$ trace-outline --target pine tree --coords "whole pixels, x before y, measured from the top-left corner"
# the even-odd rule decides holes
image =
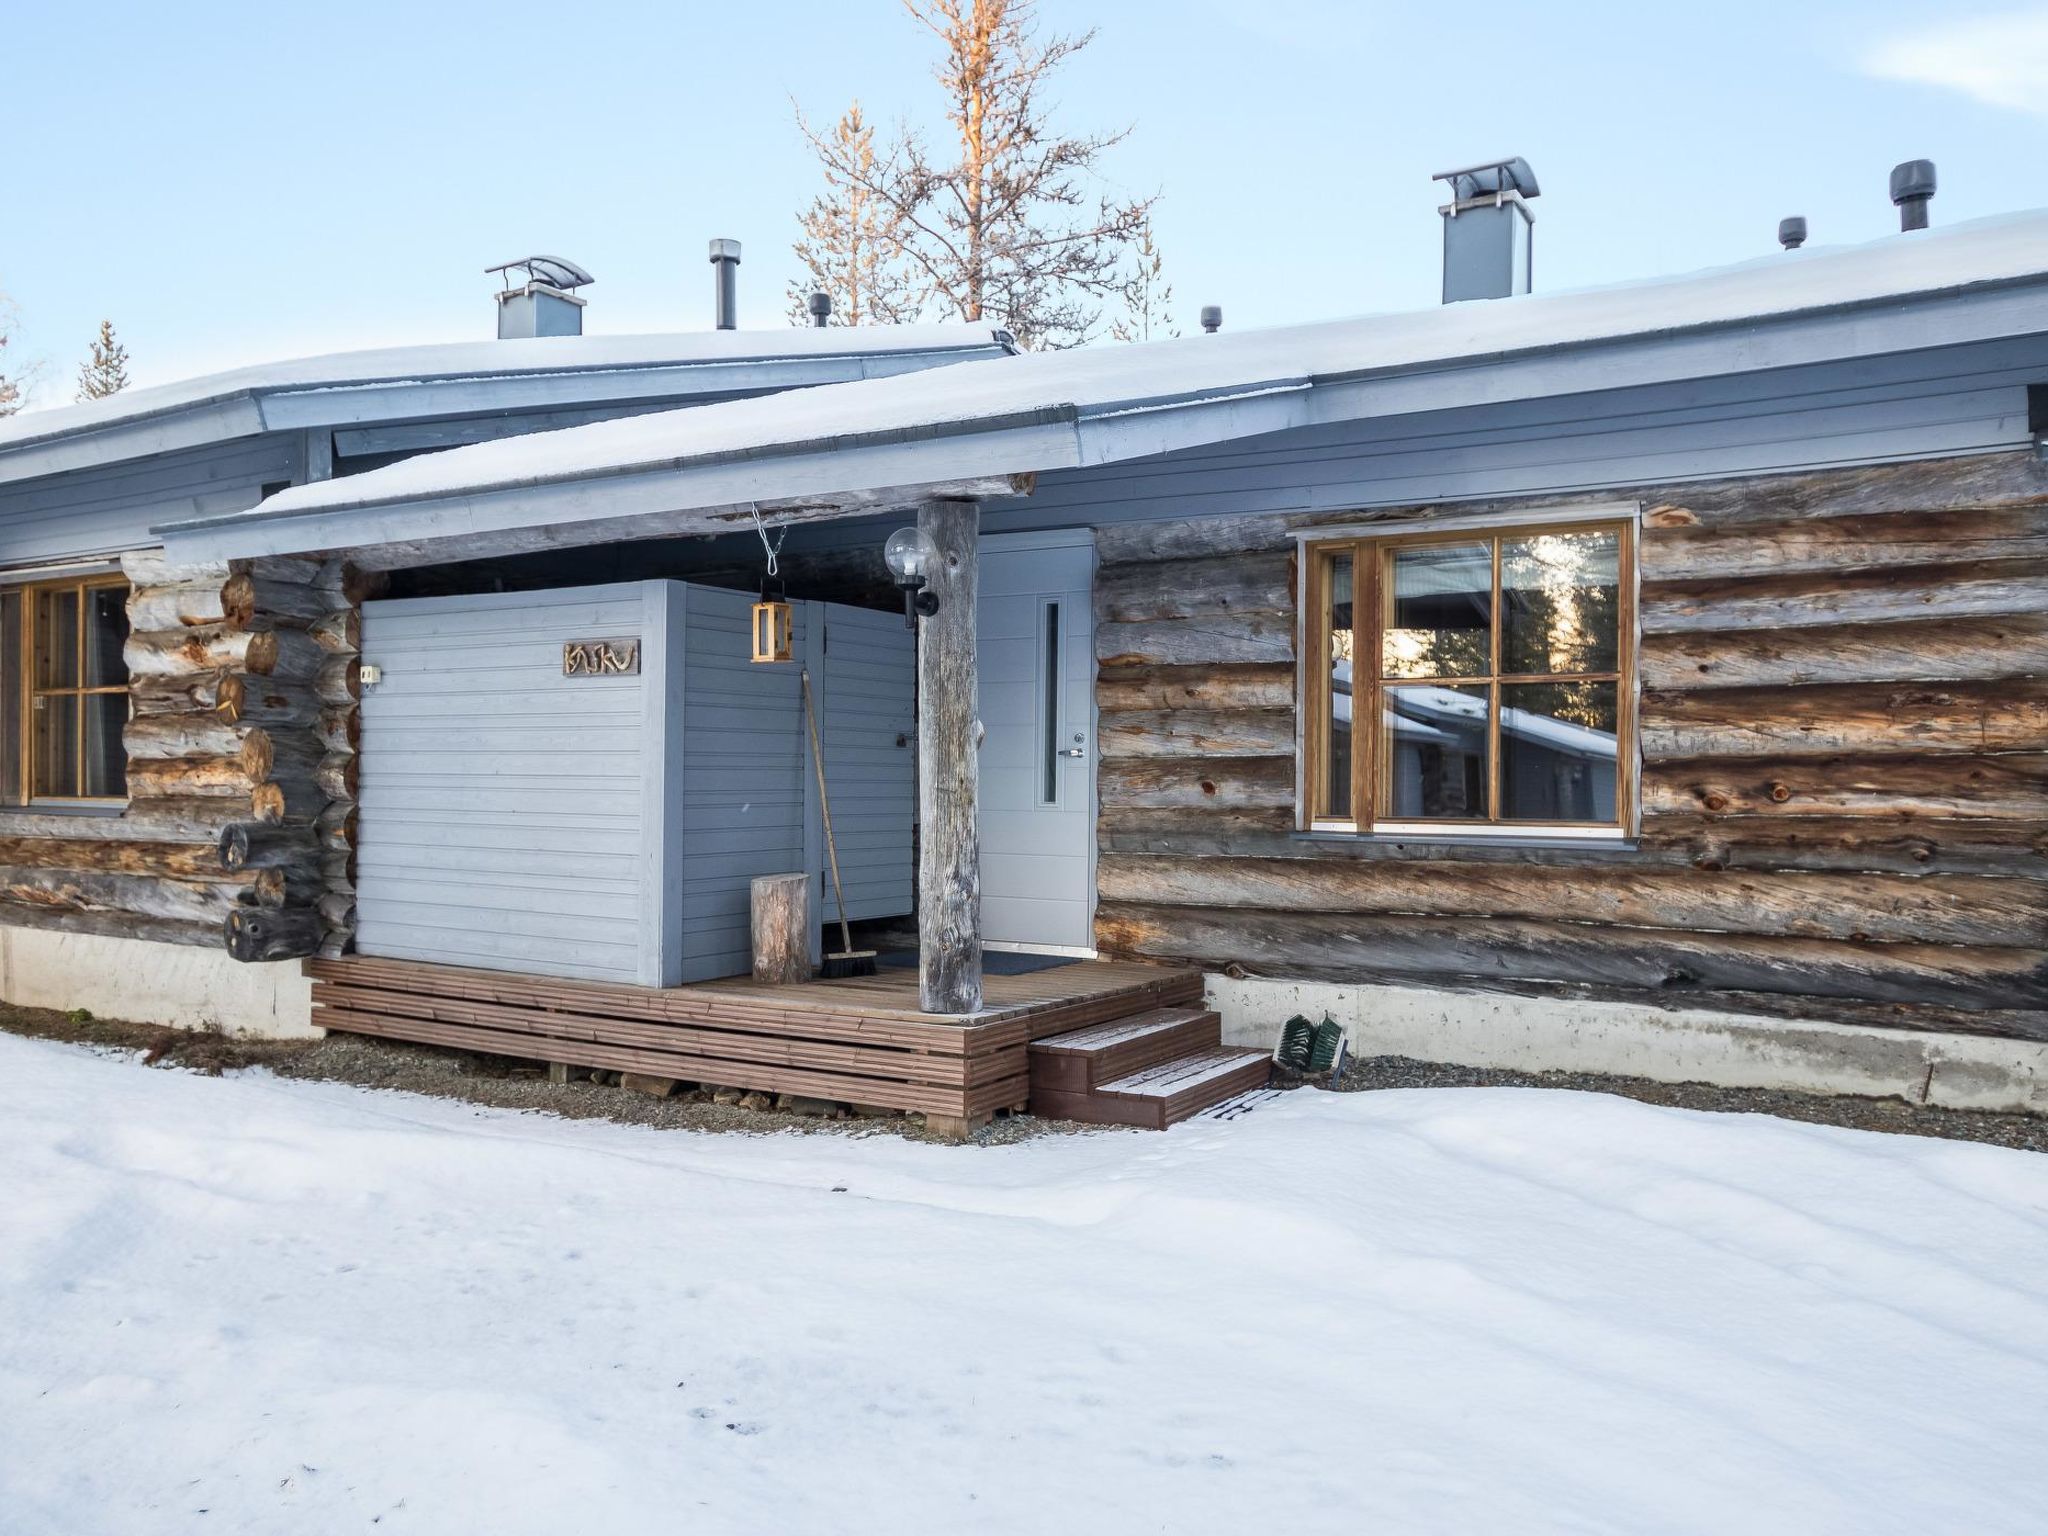
[[[1054,130],[1044,92],[1058,68],[1092,41],[1095,33],[1038,38],[1034,0],[903,0],[911,17],[939,41],[943,55],[934,72],[943,92],[949,135],[942,150],[933,149],[921,134],[907,129],[889,152],[866,167],[833,137],[803,129],[828,175],[868,191],[900,226],[901,251],[909,268],[929,290],[928,307],[965,321],[1002,320],[1026,346],[1067,346],[1085,341],[1101,321],[1102,303],[1121,293],[1126,253],[1138,237],[1154,199],[1125,200],[1089,188],[1103,156],[1129,133],[1068,136]]]
[[[1155,245],[1149,216],[1131,249],[1129,274],[1121,286],[1122,315],[1112,322],[1110,333],[1114,340],[1126,342],[1171,338],[1179,335],[1171,310],[1174,292],[1164,276],[1163,261]]]
[[[81,402],[104,398],[119,392],[127,386],[127,350],[117,339],[110,320],[102,319],[97,339],[91,343],[88,361],[79,368],[76,399]]]
[[[789,285],[790,316],[798,325],[811,323],[807,305],[810,293],[823,290],[833,301],[831,323],[840,325],[891,324],[916,319],[924,296],[903,257],[901,219],[870,188],[878,167],[873,130],[856,100],[824,139],[832,148],[825,162],[826,189],[799,218],[803,233],[793,250],[808,276]],[[812,132],[799,116],[805,134]],[[844,164],[852,174],[836,169]]]

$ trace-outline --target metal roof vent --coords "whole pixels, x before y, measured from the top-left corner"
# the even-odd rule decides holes
[[[1532,281],[1532,216],[1527,205],[1540,191],[1532,169],[1522,157],[1511,157],[1438,174],[1432,179],[1447,182],[1452,200],[1439,209],[1444,221],[1443,279],[1442,302],[1508,297],[1529,292]]]
[[[814,291],[807,298],[807,309],[816,328],[824,328],[829,325],[833,307],[831,296],[823,291]]]
[[[721,330],[737,329],[737,272],[741,258],[741,245],[739,241],[725,238],[714,238],[709,243],[709,260],[715,269],[715,328]]]
[[[1928,228],[1928,205],[1936,190],[1936,168],[1931,160],[1920,159],[1901,163],[1892,170],[1889,183],[1891,200],[1899,209],[1901,231],[1912,231]]]
[[[1206,305],[1201,307],[1199,316],[1201,327],[1205,333],[1214,334],[1220,331],[1223,320],[1223,313],[1221,307],[1216,305]]]
[[[1782,219],[1778,224],[1777,238],[1781,246],[1787,251],[1799,249],[1806,241],[1808,234],[1808,223],[1804,216],[1793,216]]]
[[[595,279],[578,265],[558,257],[535,255],[486,268],[488,274],[500,274],[503,286],[497,297],[498,311],[497,336],[502,339],[582,334],[582,311],[587,302],[572,291],[592,283]],[[516,287],[513,273],[521,275]]]

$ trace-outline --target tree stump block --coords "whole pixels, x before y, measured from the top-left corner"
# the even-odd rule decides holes
[[[802,873],[755,877],[751,883],[752,974],[757,983],[784,984],[808,981],[812,978],[811,959],[810,878]]]

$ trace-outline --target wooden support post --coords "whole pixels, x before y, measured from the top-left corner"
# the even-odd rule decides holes
[[[937,612],[918,621],[918,690],[920,1007],[930,1014],[968,1014],[980,1010],[983,1001],[979,877],[977,667],[976,663],[978,506],[970,501],[929,501],[919,507],[918,524],[936,550],[927,574],[928,591],[937,601]]]
[[[751,884],[752,977],[759,983],[781,985],[811,980],[810,876],[799,873],[753,877]]]

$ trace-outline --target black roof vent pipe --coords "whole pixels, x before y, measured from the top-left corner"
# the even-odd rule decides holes
[[[1204,332],[1210,334],[1218,333],[1222,324],[1223,314],[1221,307],[1217,305],[1204,305],[1200,311],[1200,323]]]
[[[1936,168],[1931,160],[1922,159],[1900,163],[1890,173],[1890,200],[1899,208],[1901,231],[1912,231],[1928,228],[1928,205],[1936,190]]]
[[[833,307],[832,300],[828,293],[821,291],[814,291],[808,297],[806,306],[816,328],[824,328],[828,326]]]
[[[741,257],[741,244],[736,240],[719,238],[709,241],[709,260],[716,270],[715,285],[715,327],[720,330],[733,330],[737,328],[737,271]]]
[[[1787,251],[1799,249],[1805,242],[1808,234],[1807,220],[1802,216],[1793,216],[1782,219],[1778,224],[1777,238],[1781,246]]]

